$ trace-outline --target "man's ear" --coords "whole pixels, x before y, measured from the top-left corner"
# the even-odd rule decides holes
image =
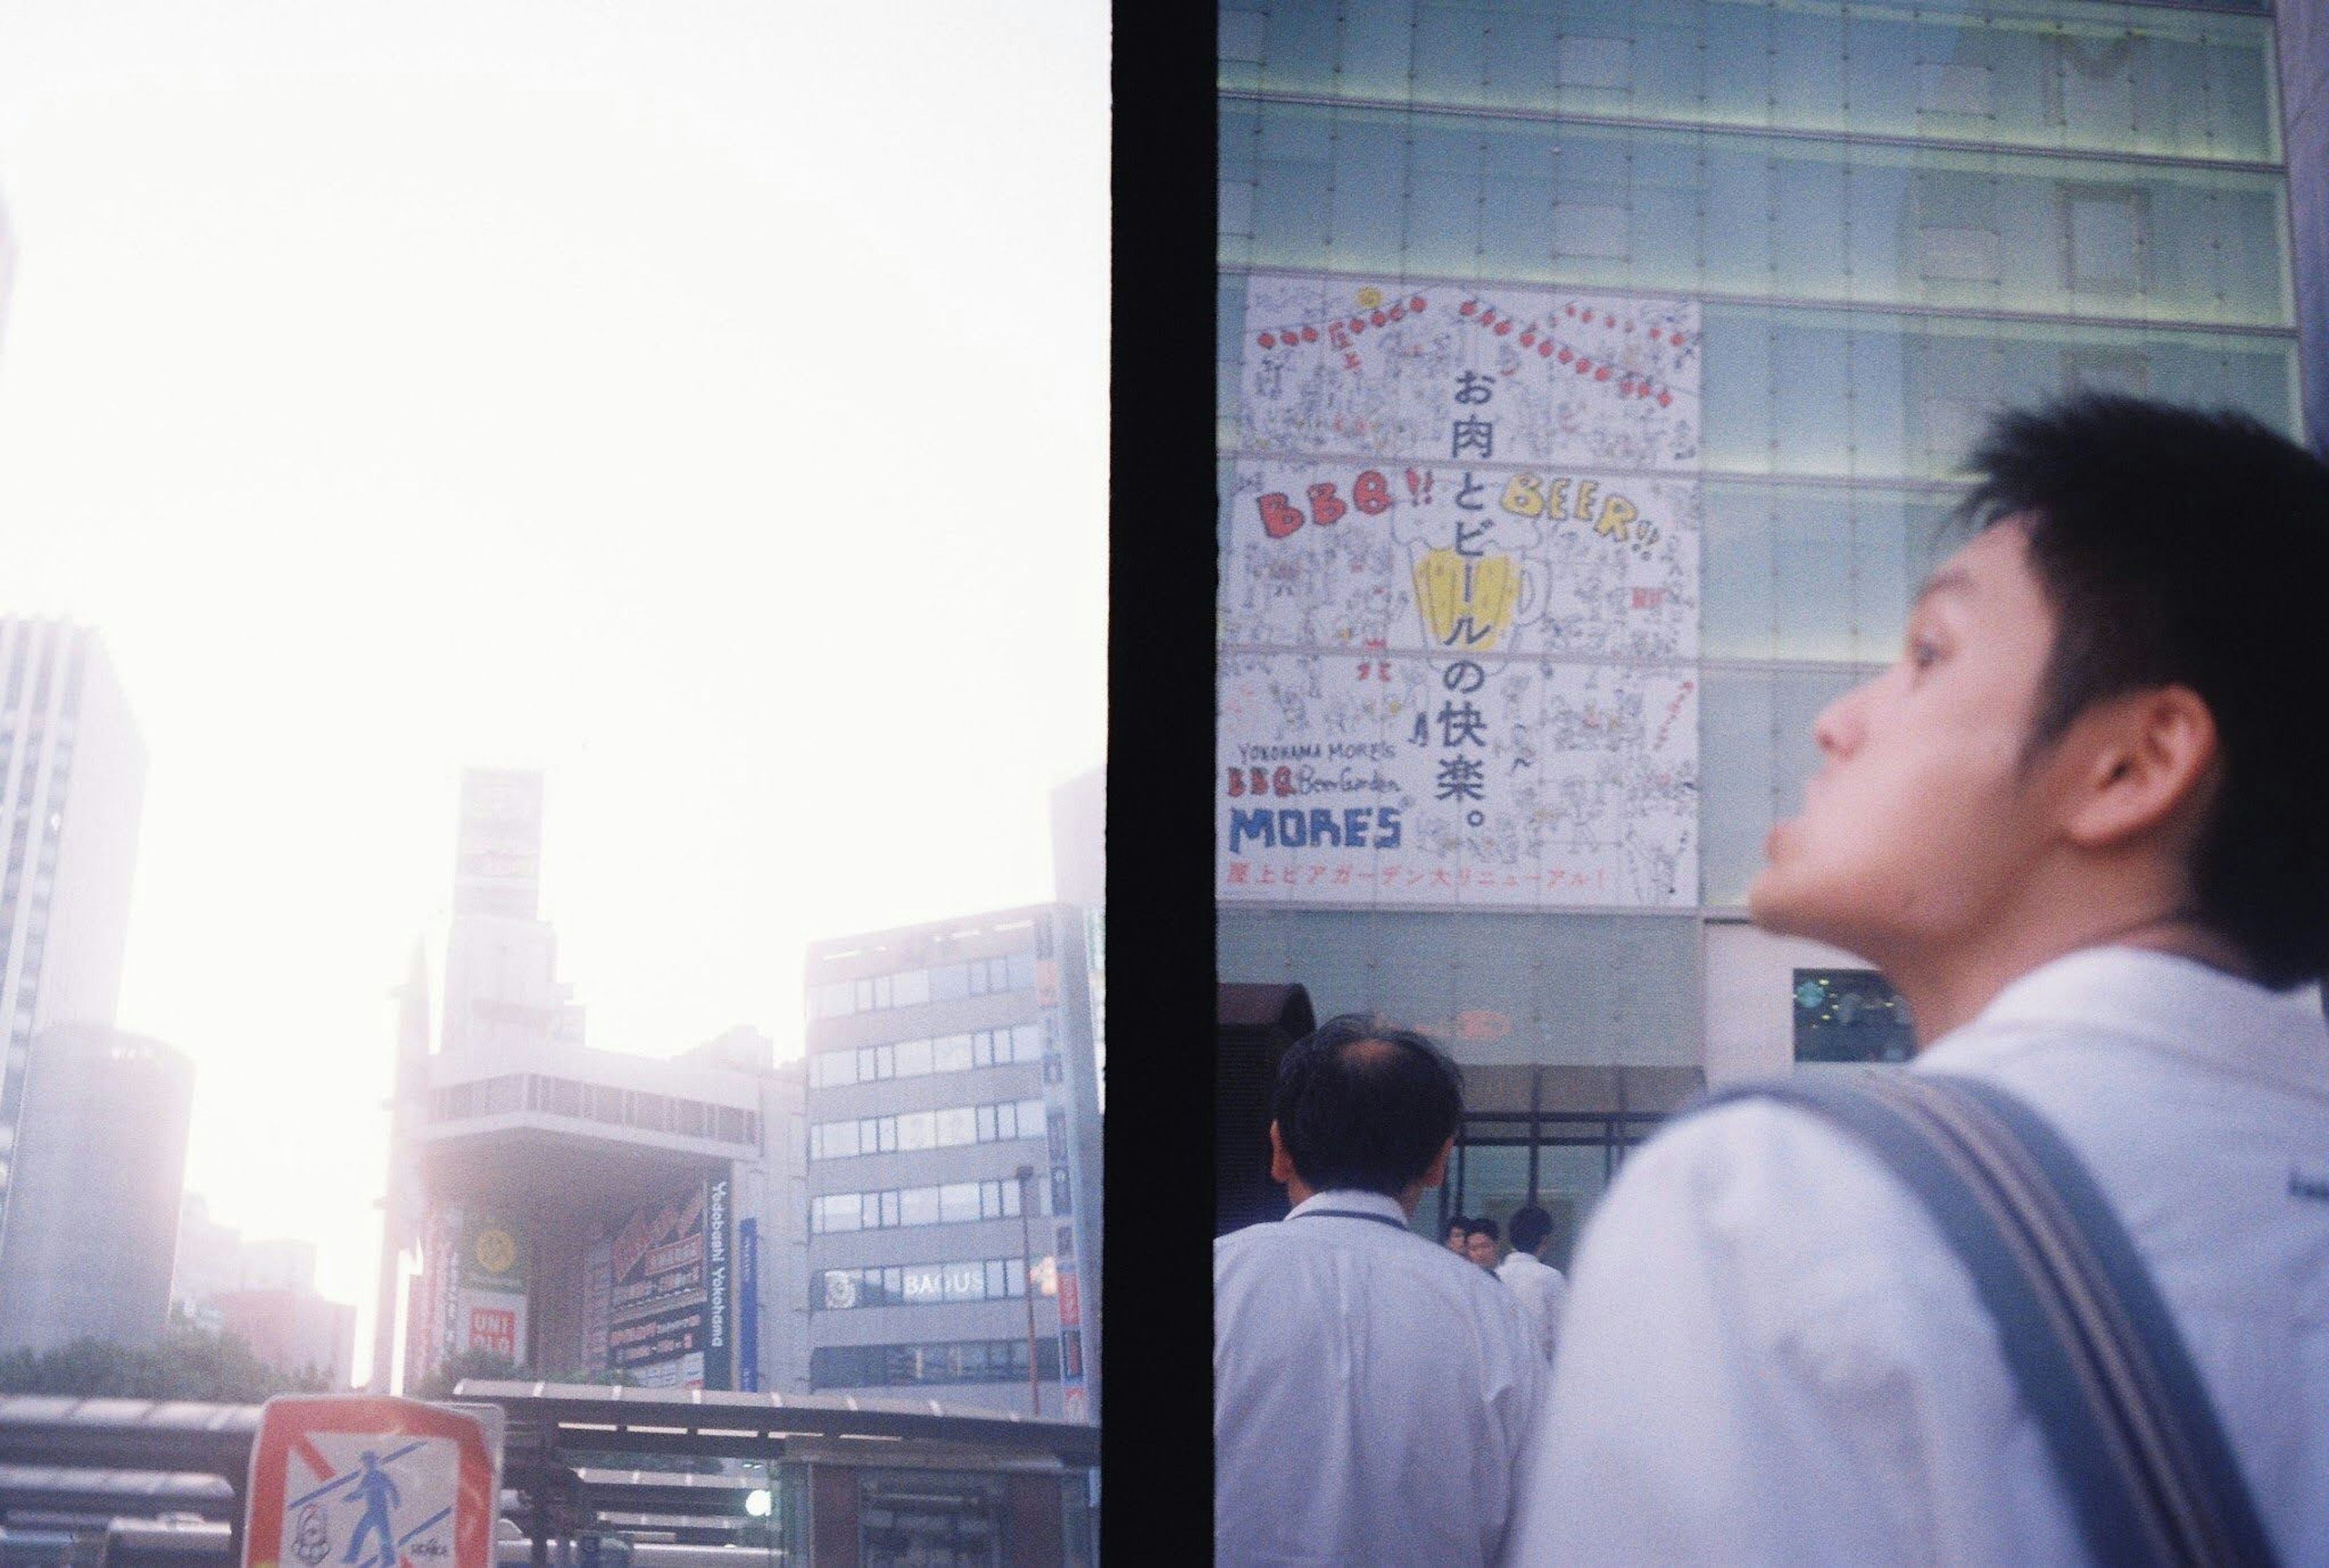
[[[1291,1181],[1297,1173],[1293,1163],[1286,1150],[1278,1124],[1274,1119],[1268,1125],[1268,1135],[1271,1150],[1270,1175],[1272,1181],[1284,1185]]]
[[[1421,1188],[1427,1189],[1438,1187],[1444,1183],[1447,1167],[1452,1152],[1455,1140],[1452,1135],[1443,1146],[1421,1179],[1419,1185]]]
[[[2217,729],[2206,702],[2187,687],[2173,685],[2129,694],[2107,703],[2080,721],[2093,726],[2079,776],[2073,779],[2063,821],[2064,831],[2074,844],[2089,849],[2108,849],[2157,830],[2204,797],[2219,753]]]

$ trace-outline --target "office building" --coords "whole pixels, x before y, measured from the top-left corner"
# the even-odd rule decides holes
[[[54,1025],[108,1026],[115,1019],[146,765],[144,752],[111,667],[93,631],[60,622],[0,617],[0,833],[5,833],[5,866],[0,872],[0,1285],[18,1268],[20,1145],[28,1134],[28,1075],[36,1067],[35,1035]]]
[[[542,1377],[728,1389],[800,1390],[806,1383],[801,1068],[777,1066],[768,1037],[743,1028],[665,1060],[583,1046],[580,1009],[553,974],[554,939],[537,906],[542,776],[502,771],[464,776],[454,918],[444,961],[442,1027],[431,1036],[428,963],[420,953],[403,989],[379,1324],[402,1319],[401,1340],[384,1326],[375,1342],[374,1386],[387,1386],[393,1358],[409,1389],[453,1356],[482,1350],[504,1356]]]
[[[816,943],[807,953],[808,1289],[811,1392],[859,1391],[1030,1412],[1031,1369],[1042,1415],[1098,1420],[1101,1151],[1082,910],[1060,903]]]
[[[153,1344],[166,1328],[194,1073],[184,1054],[162,1043],[99,1025],[55,1024],[33,1036],[24,1113],[17,1142],[7,1258],[0,1272],[0,1350],[50,1350],[87,1336],[132,1347]]]
[[[1437,1034],[1466,1066],[1469,1112],[1448,1185],[1417,1221],[1432,1230],[1449,1208],[1502,1218],[1533,1197],[1557,1216],[1556,1263],[1627,1145],[1702,1085],[1806,1062],[1901,1059],[1909,1035],[1896,999],[1854,956],[1753,930],[1742,905],[1768,826],[1797,809],[1820,708],[1892,658],[1970,443],[1995,408],[2084,387],[2243,408],[2292,436],[2305,429],[2273,16],[2259,7],[2023,0],[1968,8],[1870,8],[1825,0],[1557,0],[1522,9],[1466,0],[1227,0],[1219,18],[1219,750],[1215,773],[1219,975],[1223,983],[1303,989],[1316,1016],[1378,1009]]]

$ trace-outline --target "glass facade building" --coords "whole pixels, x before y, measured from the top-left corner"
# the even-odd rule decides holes
[[[1994,409],[2084,386],[2245,409],[2293,436],[2304,430],[2273,19],[2263,7],[2021,0],[1871,6],[1825,0],[1226,0],[1219,13],[1218,402],[1221,717],[1216,815],[1221,980],[1306,985],[1319,1016],[1372,1009],[1437,1032],[1466,1065],[1472,1115],[1445,1200],[1422,1211],[1504,1214],[1532,1194],[1556,1213],[1558,1263],[1626,1146],[1704,1083],[1897,1047],[1900,1033],[1849,954],[1754,932],[1741,908],[1768,827],[1797,808],[1820,708],[1893,657],[1968,446]],[[2236,502],[2163,496],[2203,528],[2234,521]]]

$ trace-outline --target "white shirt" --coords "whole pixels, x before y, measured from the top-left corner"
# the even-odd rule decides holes
[[[1495,1272],[1510,1287],[1526,1310],[1545,1357],[1549,1360],[1554,1356],[1561,1312],[1568,1294],[1565,1277],[1532,1253],[1516,1250],[1508,1254]]]
[[[1528,1456],[1507,1561],[1515,1563],[1908,1564],[2079,1563],[2089,1560],[2037,1426],[2020,1404],[1974,1283],[1914,1197],[1843,1133],[1806,1112],[1751,1102],[1689,1117],[1632,1157],[1589,1227],[1575,1269],[1545,1441]],[[1915,1069],[1978,1075],[2020,1094],[2051,1122],[2086,1162],[2130,1233],[2183,1336],[2285,1564],[2329,1565],[2329,1042],[2316,987],[2277,995],[2178,957],[2103,947],[2061,958],[2014,981],[1979,1018],[1933,1044]]]
[[[1309,1198],[1281,1222],[1249,1226],[1214,1242],[1214,1359],[1215,1562],[1225,1568],[1450,1568],[1492,1563],[1505,1533],[1519,1453],[1542,1410],[1547,1370],[1519,1300],[1486,1271],[1408,1229],[1398,1202],[1377,1194],[1337,1189]],[[1323,1209],[1360,1212],[1394,1222],[1320,1214]]]

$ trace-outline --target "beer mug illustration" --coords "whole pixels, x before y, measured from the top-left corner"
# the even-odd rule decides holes
[[[1419,543],[1410,546],[1416,604],[1431,645],[1455,653],[1495,651],[1520,626],[1533,619],[1545,607],[1540,564],[1495,551],[1468,556],[1447,546],[1425,547]]]

